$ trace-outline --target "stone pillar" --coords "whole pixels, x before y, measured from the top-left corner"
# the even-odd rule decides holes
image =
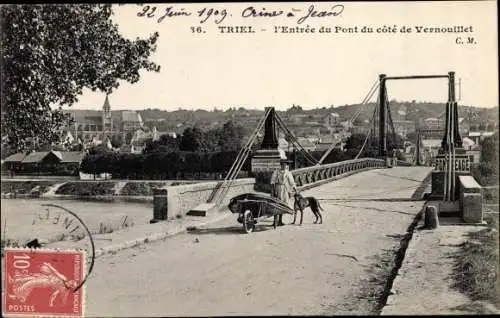
[[[463,220],[467,223],[483,223],[482,204],[482,193],[463,193],[461,199],[461,206],[462,216]]]
[[[460,209],[463,220],[467,223],[483,223],[482,202],[482,197],[483,195],[482,188],[472,176],[464,176],[459,178],[460,192]]]
[[[438,213],[438,209],[435,205],[430,205],[426,207],[424,218],[424,228],[429,229],[436,229],[439,225]]]
[[[392,157],[386,157],[386,165],[388,168],[392,168],[393,166],[392,162],[393,163]]]
[[[167,189],[160,188],[158,189],[153,189],[153,219],[149,223],[156,223],[160,221],[168,220],[168,193]]]

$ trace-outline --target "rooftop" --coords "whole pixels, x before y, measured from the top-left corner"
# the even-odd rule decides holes
[[[23,153],[17,153],[10,156],[5,159],[4,162],[14,162],[31,163],[35,163],[40,162],[50,154],[58,158],[61,163],[76,162],[81,162],[85,154],[82,152],[75,152],[53,151],[45,151],[43,152],[33,152],[27,155]]]

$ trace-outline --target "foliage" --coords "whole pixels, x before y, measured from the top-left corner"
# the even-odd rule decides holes
[[[218,132],[218,146],[221,151],[238,151],[241,147],[241,142],[244,137],[244,131],[242,126],[236,124],[232,121],[227,121],[223,126]]]
[[[164,152],[168,152],[172,151],[179,150],[179,146],[178,139],[172,137],[168,135],[161,135],[158,141],[148,140],[146,143],[146,145],[143,151],[145,154],[149,153]]]
[[[98,144],[100,145],[93,146],[88,149],[88,153],[92,155],[106,154],[110,152],[112,152],[113,151],[109,149],[103,144]]]
[[[243,140],[245,134],[243,126],[230,120],[221,127],[203,131],[197,126],[185,128],[180,138],[176,138],[166,135],[161,136],[158,141],[148,141],[143,153],[168,152],[176,151],[205,152],[232,151],[238,151],[241,147],[241,140]]]
[[[346,140],[345,149],[347,157],[351,159],[355,158],[362,148],[366,138],[366,134],[356,133],[353,134]],[[378,146],[377,139],[371,136],[370,136],[367,141],[362,153],[361,153],[360,157],[378,157]]]
[[[494,185],[498,185],[499,181],[499,161],[498,157],[499,149],[499,143],[498,132],[493,135],[494,136],[484,138],[480,143],[481,149],[481,160],[480,164],[472,169],[472,174],[481,185],[485,186]]]
[[[56,181],[46,180],[42,180],[32,181],[28,180],[16,181],[8,180],[10,181],[2,180],[1,185],[1,193],[11,193],[16,192],[22,194],[28,193],[37,186],[40,187],[40,192],[43,193],[47,192],[50,188],[52,186],[57,183]]]
[[[292,107],[287,110],[287,112],[294,113],[299,113],[303,111],[302,107],[299,105],[297,105],[293,104]]]
[[[498,221],[498,219],[488,222],[490,227],[476,232],[472,232],[468,234],[468,240],[460,246],[460,250],[454,256],[456,261],[454,269],[454,287],[461,291],[473,300],[488,301],[500,307],[500,286],[498,282],[500,272],[499,271]]]
[[[150,71],[159,71],[159,66],[149,60],[151,53],[155,51],[158,32],[145,39],[129,40],[121,36],[116,25],[110,20],[112,13],[111,4],[31,5],[5,5],[1,7],[2,35],[1,39],[2,53],[1,59],[2,87],[2,111],[5,112],[2,127],[2,136],[7,136],[7,144],[19,151],[34,149],[41,142],[59,142],[61,128],[68,123],[69,118],[62,111],[62,106],[75,104],[84,88],[110,93],[119,86],[120,79],[134,84],[140,79],[139,71],[143,69]]]
[[[366,134],[357,133],[351,135],[347,140],[345,146],[345,150],[348,158],[353,160],[361,150],[366,139]],[[402,155],[397,149],[402,149],[404,143],[403,139],[400,135],[391,133],[387,135],[387,144],[388,156],[392,156],[392,152],[394,149],[400,160]],[[369,136],[365,146],[359,158],[368,157],[378,157],[378,137]]]
[[[163,182],[128,182],[120,191],[120,195],[135,195],[152,196],[153,194],[153,189],[155,188],[159,188],[167,185],[167,183]]]
[[[116,148],[120,148],[123,144],[123,138],[119,136],[115,135],[113,135],[110,140],[112,147]]]
[[[203,172],[206,173],[226,173],[230,168],[237,156],[238,152],[216,152],[214,153],[200,152],[172,151],[170,152],[163,152],[142,154],[114,153],[109,153],[97,155],[88,154],[84,158],[81,165],[81,171],[90,174],[111,173],[113,178],[128,179],[174,179],[180,177],[183,173],[192,174]],[[246,161],[242,168],[243,172],[250,170],[250,160]]]
[[[67,182],[62,185],[56,190],[56,194],[61,195],[74,195],[85,196],[108,195],[114,195],[114,182]]]
[[[204,145],[203,140],[203,132],[199,128],[195,126],[196,127],[189,127],[185,129],[180,139],[179,148],[183,151],[190,151],[194,152],[203,150]]]
[[[497,131],[495,134],[489,137],[484,138],[480,143],[481,149],[481,155],[482,161],[489,163],[494,166],[498,166],[499,142],[499,135]]]

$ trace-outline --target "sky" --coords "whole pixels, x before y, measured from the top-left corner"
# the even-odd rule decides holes
[[[296,104],[305,109],[360,103],[381,74],[395,76],[456,73],[459,104],[483,107],[498,107],[498,55],[496,1],[443,1],[438,2],[368,2],[230,3],[150,4],[157,7],[152,18],[138,16],[144,6],[130,4],[115,7],[113,19],[123,36],[131,39],[146,37],[157,30],[160,35],[157,48],[151,59],[162,66],[160,73],[142,72],[141,80],[134,84],[124,82],[109,96],[112,110],[124,109],[137,110],[155,108],[171,111],[179,109],[225,109],[232,107],[260,109],[271,105],[282,111]],[[388,95],[391,100],[446,102],[448,91],[446,79],[388,81]],[[86,90],[72,108],[85,109],[101,109],[106,96],[102,93]],[[417,33],[417,27],[442,27],[460,26],[473,32],[465,33]],[[252,26],[256,33],[234,34],[220,33],[221,26]],[[316,33],[274,33],[275,26],[315,28]],[[276,17],[241,17],[249,12],[248,7],[267,12],[283,10],[283,14]],[[310,7],[319,12],[334,12],[338,15],[309,17],[299,24],[299,19],[308,14]],[[173,12],[190,12],[190,16],[167,17],[158,22],[169,6]],[[213,13],[203,24],[196,12],[205,8],[204,15],[212,9],[220,11],[216,17]],[[317,33],[322,26],[339,32]],[[372,33],[360,32],[364,26],[374,28]],[[474,37],[474,43],[456,44],[461,41],[466,42],[468,37]],[[402,27],[411,27],[412,33],[401,33]],[[396,32],[383,33],[383,29],[395,28]],[[226,16],[218,25],[215,20],[221,19],[225,8]],[[196,33],[197,26],[202,26],[203,33]],[[292,12],[294,17],[286,17],[287,12]]]

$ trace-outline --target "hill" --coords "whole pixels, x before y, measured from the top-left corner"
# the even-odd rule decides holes
[[[197,126],[205,130],[219,126],[228,120],[232,120],[243,125],[247,133],[251,133],[264,113],[264,109],[260,110],[240,108],[231,108],[225,111],[187,110],[165,111],[158,109],[147,109],[139,112],[148,127],[156,126],[161,131],[174,131],[180,134],[186,127]],[[376,103],[366,105],[354,104],[335,107],[325,107],[308,110],[304,110],[299,106],[294,106],[285,111],[276,111],[295,134],[301,134],[305,129],[313,135],[319,129],[324,129],[324,120],[330,113],[337,113],[341,121],[350,120],[357,112],[361,111],[355,123],[371,120]],[[445,104],[441,103],[390,101],[390,108],[393,119],[403,119],[411,121],[417,121],[428,118],[445,118]],[[480,108],[472,106],[465,106],[459,105],[459,117],[463,117],[468,121],[478,124],[493,123],[498,127],[498,108]],[[308,123],[305,128],[303,122]]]

